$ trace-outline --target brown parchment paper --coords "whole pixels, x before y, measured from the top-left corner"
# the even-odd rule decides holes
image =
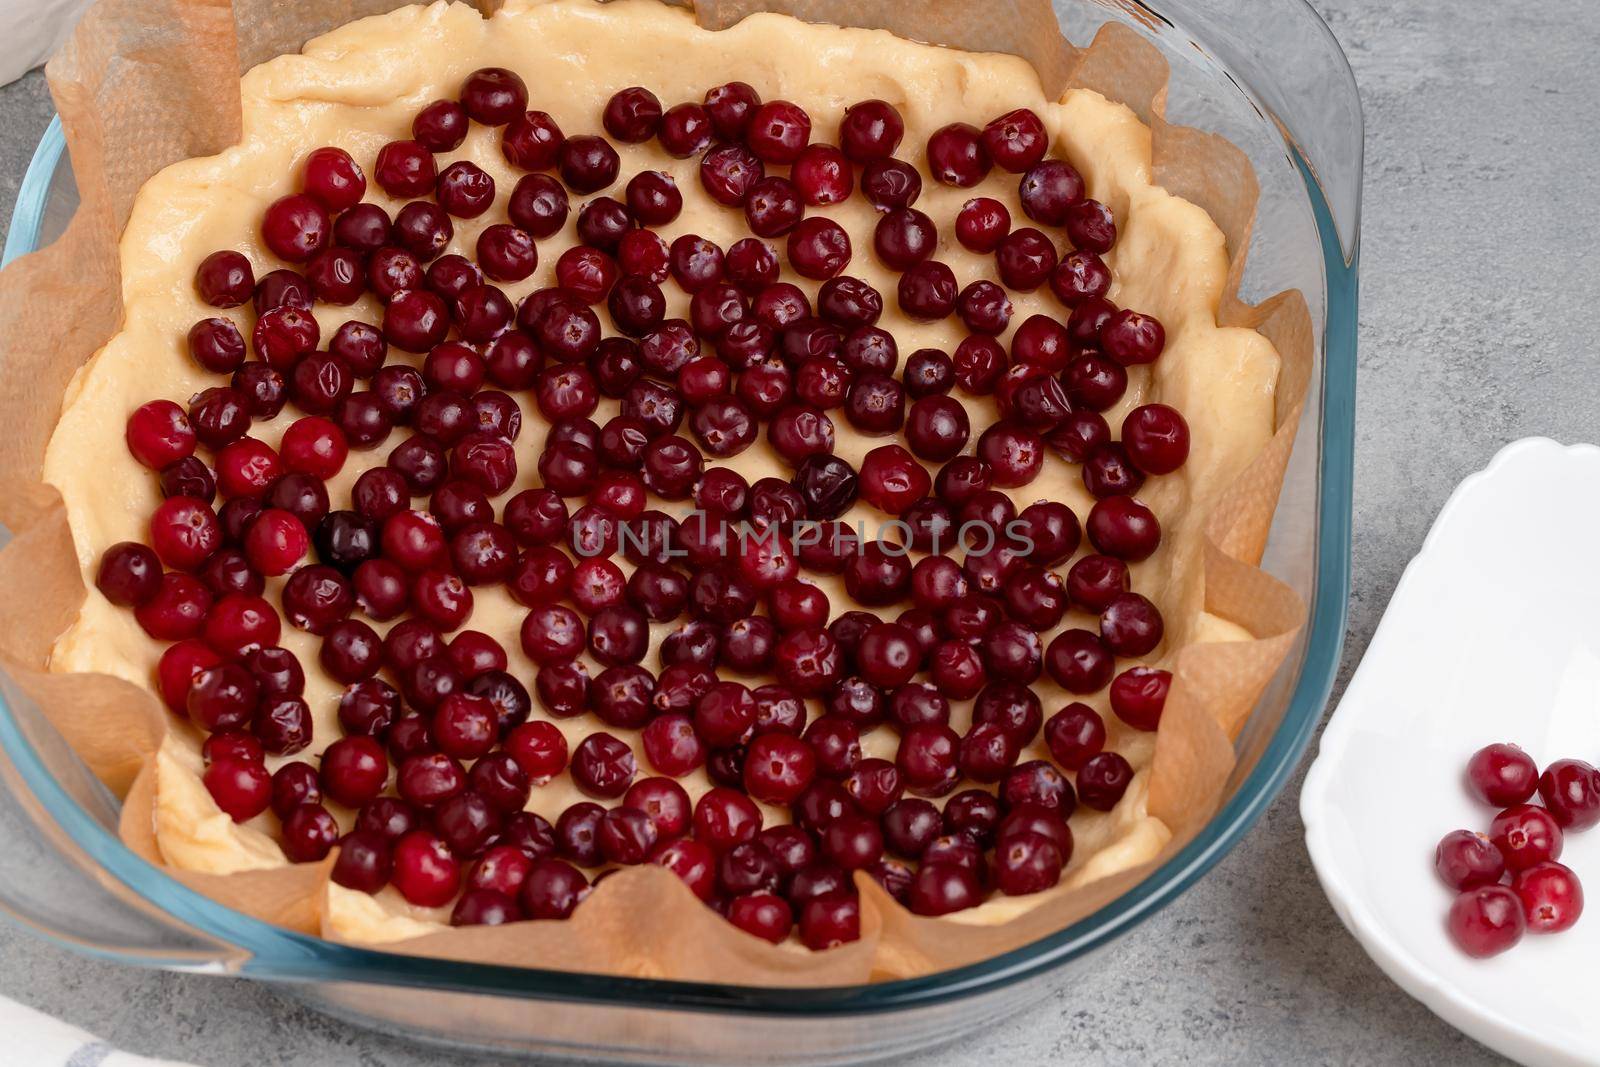
[[[451,930],[385,946],[386,951],[548,968],[756,985],[837,985],[930,973],[1012,950],[1084,917],[1130,888],[1196,833],[1216,809],[1235,763],[1234,739],[1296,638],[1306,610],[1289,587],[1258,569],[1312,371],[1315,342],[1305,299],[1291,290],[1252,307],[1237,298],[1259,189],[1247,157],[1223,138],[1164,121],[1167,68],[1158,51],[1125,26],[1107,24],[1084,50],[1066,42],[1048,0],[698,0],[695,17],[706,27],[722,28],[757,10],[785,13],[807,21],[881,28],[927,43],[1017,54],[1033,63],[1049,93],[1085,86],[1131,107],[1152,129],[1156,181],[1207,210],[1226,236],[1231,269],[1219,321],[1260,330],[1282,355],[1274,436],[1204,518],[1204,609],[1242,626],[1252,640],[1184,647],[1175,658],[1173,684],[1157,737],[1148,806],[1175,834],[1166,851],[1152,863],[1076,888],[1057,888],[1023,916],[991,927],[913,916],[862,876],[862,940],[823,954],[772,945],[740,933],[705,907],[670,873],[655,867],[630,868],[607,878],[569,921]],[[153,832],[154,754],[171,723],[153,692],[108,676],[49,672],[52,641],[73,621],[86,595],[60,496],[40,480],[43,455],[73,375],[118,328],[122,316],[117,241],[141,184],[173,161],[220,152],[239,137],[238,76],[245,70],[352,19],[400,6],[388,0],[100,0],[47,71],[66,134],[82,203],[62,239],[0,272],[0,335],[6,338],[7,389],[0,402],[0,518],[16,535],[0,556],[0,664],[105,784],[124,798],[121,837],[136,853],[193,889],[258,918],[312,934],[320,931],[330,861],[229,875],[202,874],[165,867]]]

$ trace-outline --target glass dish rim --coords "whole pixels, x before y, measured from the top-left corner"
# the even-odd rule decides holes
[[[279,980],[366,982],[511,997],[629,1007],[791,1017],[872,1014],[913,1009],[999,990],[1084,955],[1148,918],[1187,889],[1233,848],[1282,789],[1309,742],[1333,685],[1342,647],[1348,602],[1354,445],[1355,341],[1359,236],[1347,259],[1314,169],[1282,126],[1288,151],[1305,184],[1322,248],[1326,291],[1318,471],[1316,581],[1304,661],[1284,716],[1251,772],[1194,839],[1122,896],[1060,931],[991,959],[922,977],[851,986],[811,988],[733,986],[502,966],[405,955],[346,945],[282,929],[226,907],[180,883],[140,858],[82,808],[52,776],[17,722],[4,694],[0,692],[0,741],[30,791],[73,842],[115,879],[167,916],[247,954],[236,966],[240,974]],[[52,117],[20,185],[0,266],[37,248],[50,186],[66,148],[59,117]],[[168,955],[115,952],[110,958],[151,966],[174,966]]]

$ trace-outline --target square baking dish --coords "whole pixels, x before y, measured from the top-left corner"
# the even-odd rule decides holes
[[[1241,296],[1254,302],[1288,287],[1305,293],[1318,341],[1310,390],[1263,566],[1294,589],[1309,607],[1308,623],[1237,740],[1238,762],[1220,807],[1198,836],[1121,897],[1068,928],[991,960],[925,977],[853,987],[781,990],[587,975],[420,958],[340,945],[261,923],[188,889],[130,853],[117,836],[118,806],[29,702],[0,674],[0,837],[12,858],[0,875],[0,907],[33,929],[80,951],[142,966],[243,975],[283,983],[319,1009],[357,1022],[455,1044],[616,1061],[693,1063],[846,1062],[910,1051],[1022,1010],[1065,984],[1091,954],[1177,897],[1235,845],[1285,784],[1320,718],[1338,664],[1348,596],[1362,131],[1359,97],[1345,57],[1326,26],[1304,0],[1055,0],[1067,38],[1080,45],[1108,20],[1127,25],[1160,49],[1171,65],[1167,118],[1222,135],[1240,147],[1255,165],[1262,192]],[[4,255],[5,262],[56,239],[78,202],[59,120],[46,131],[21,186]]]

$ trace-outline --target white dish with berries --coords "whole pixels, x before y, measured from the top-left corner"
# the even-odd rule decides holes
[[[1582,914],[1564,931],[1505,933],[1486,958],[1473,958],[1448,916],[1458,895],[1435,869],[1435,849],[1452,830],[1489,833],[1498,809],[1476,793],[1467,766],[1488,744],[1517,744],[1543,770],[1559,760],[1596,760],[1600,730],[1600,621],[1587,592],[1600,586],[1593,532],[1600,524],[1600,449],[1531,437],[1503,448],[1486,469],[1466,479],[1443,508],[1421,551],[1408,567],[1357,672],[1326,729],[1300,799],[1310,855],[1336,913],[1387,975],[1443,1018],[1479,1041],[1524,1063],[1600,1064],[1600,1014],[1593,1010],[1592,978],[1600,918]],[[1591,889],[1600,882],[1600,828],[1580,828],[1582,813],[1560,833],[1559,862]],[[1528,803],[1552,808],[1547,787],[1534,792]]]

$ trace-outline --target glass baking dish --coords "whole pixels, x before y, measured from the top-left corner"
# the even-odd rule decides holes
[[[1236,844],[1286,782],[1320,718],[1339,658],[1348,595],[1362,127],[1359,98],[1346,59],[1327,27],[1303,0],[1056,0],[1068,38],[1081,45],[1107,20],[1129,25],[1162,50],[1172,66],[1168,118],[1226,136],[1251,156],[1262,193],[1242,295],[1254,301],[1288,287],[1304,291],[1321,340],[1307,406],[1263,566],[1298,590],[1310,608],[1308,625],[1238,740],[1239,762],[1222,805],[1199,836],[1120,898],[1065,930],[983,963],[916,979],[842,988],[783,990],[598,976],[417,958],[340,945],[266,925],[196,894],[133,855],[117,838],[117,804],[3,674],[0,685],[0,836],[11,859],[0,871],[0,907],[36,931],[86,953],[142,966],[234,974],[282,983],[322,1010],[369,1025],[457,1044],[620,1061],[697,1063],[842,1062],[906,1052],[1020,1011],[1066,983],[1094,952],[1177,897]],[[20,189],[4,256],[6,262],[58,237],[77,205],[59,122],[50,124]]]

